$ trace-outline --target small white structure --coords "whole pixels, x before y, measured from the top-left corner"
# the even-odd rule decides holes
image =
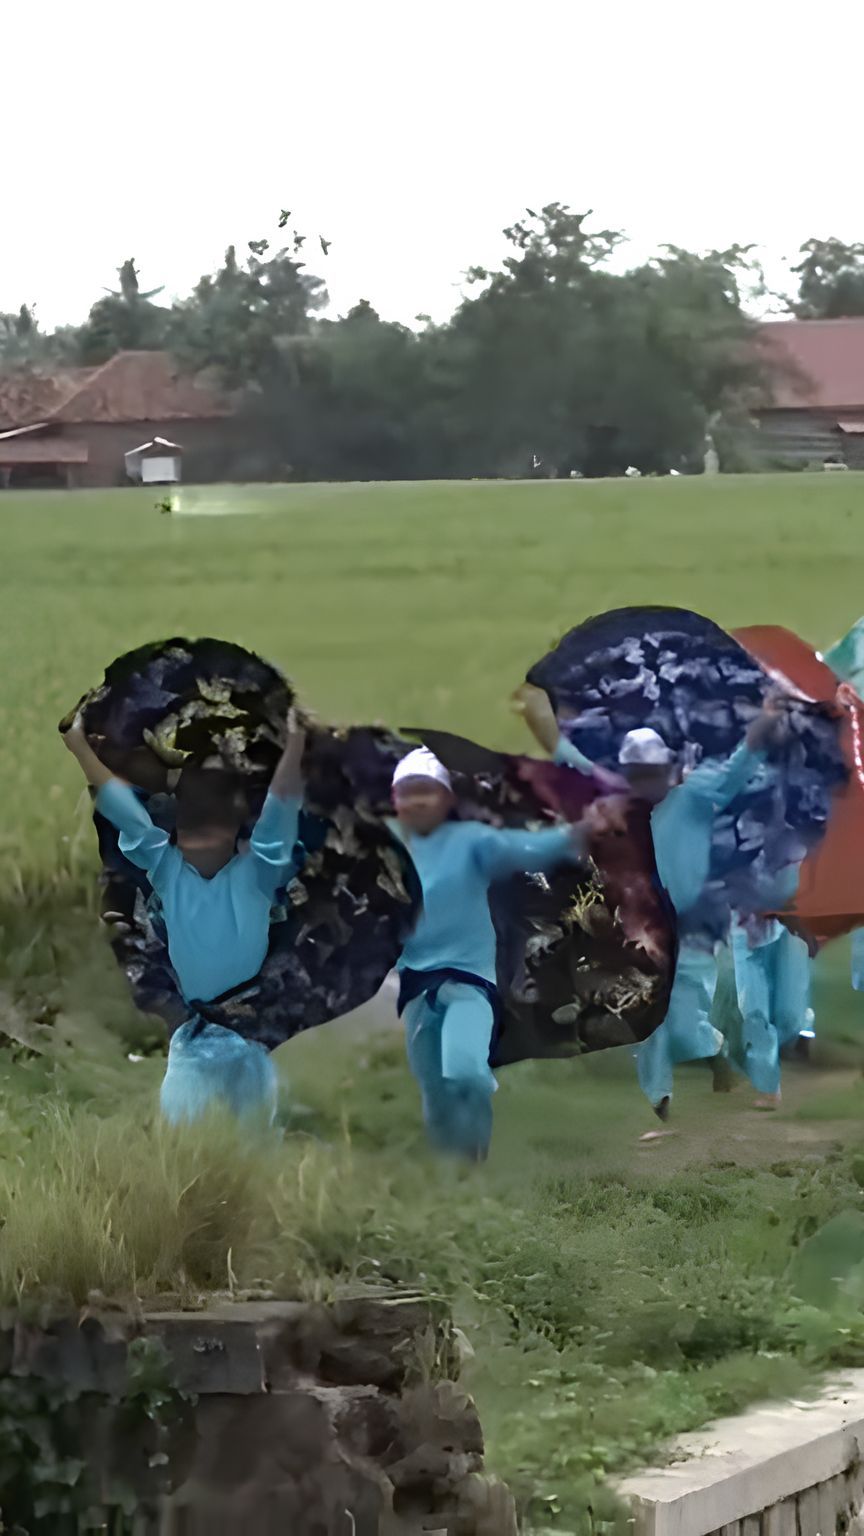
[[[126,471],[129,478],[142,484],[155,485],[179,484],[181,476],[182,449],[176,444],[158,437],[151,441],[129,451],[124,455]]]

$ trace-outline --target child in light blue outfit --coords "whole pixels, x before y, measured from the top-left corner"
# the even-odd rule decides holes
[[[756,915],[734,917],[731,932],[731,947],[738,1004],[743,1026],[741,1043],[734,1060],[758,1092],[757,1109],[777,1108],[781,1099],[781,1051],[791,1043],[812,1034],[811,983],[811,961],[807,943],[787,929],[777,918]],[[775,874],[765,906],[768,911],[785,911],[795,902],[801,863],[792,861]]]
[[[206,1006],[255,978],[268,951],[271,910],[277,890],[292,878],[302,792],[300,765],[306,737],[290,719],[287,744],[247,848],[236,847],[243,809],[230,795],[211,792],[219,770],[184,770],[178,789],[178,826],[176,843],[154,823],[130,786],[113,776],[94,753],[78,720],[64,738],[97,793],[96,808],[119,832],[120,853],[145,872],[164,919],[171,963],[191,1017],[173,1034],[161,1096],[162,1111],[171,1124],[195,1119],[219,1101],[239,1115],[273,1120],[276,1103],[276,1074],[266,1048],[200,1016]]]
[[[628,732],[622,744],[618,760],[633,792],[652,803],[651,824],[658,875],[675,909],[679,927],[679,954],[666,1019],[640,1047],[636,1059],[640,1085],[660,1118],[668,1119],[673,1087],[673,1067],[679,1062],[716,1057],[724,1047],[723,1035],[711,1024],[710,1014],[717,983],[716,953],[688,935],[688,913],[694,908],[708,880],[714,817],[738,795],[766,758],[763,743],[774,728],[776,709],[770,705],[751,725],[746,741],[725,761],[702,763],[678,782],[673,753],[655,730],[645,727]],[[555,751],[555,760],[589,772],[593,765],[561,735]]]
[[[651,824],[658,875],[678,915],[680,947],[666,1020],[639,1049],[637,1063],[639,1082],[661,1120],[667,1118],[671,1103],[674,1065],[685,1061],[712,1058],[723,1050],[723,1036],[711,1023],[710,1014],[717,982],[716,952],[695,941],[688,932],[687,914],[694,908],[708,880],[714,819],[741,791],[764,759],[764,754],[746,741],[726,761],[702,763],[679,782],[673,782],[674,756],[656,732],[644,729],[630,732],[624,740],[619,758],[634,792],[652,801]]]
[[[743,1053],[740,1064],[760,1096],[756,1107],[771,1108],[780,1103],[780,1053],[784,1047],[809,1033],[813,1016],[810,1006],[811,963],[807,944],[776,919],[768,918],[745,923],[736,918],[732,930],[732,952],[739,1007],[743,1024]]]
[[[400,978],[399,1013],[405,1017],[409,1065],[420,1087],[424,1119],[431,1141],[440,1149],[477,1161],[486,1156],[492,1132],[492,1097],[497,1087],[489,1062],[501,1003],[496,988],[496,937],[487,895],[492,882],[523,872],[547,873],[562,863],[584,855],[584,837],[578,828],[563,827],[539,831],[499,830],[478,822],[452,820],[454,801],[449,773],[430,751],[420,749],[407,754],[394,775],[395,820],[389,823],[392,834],[404,844],[419,875],[423,898],[423,911],[398,963]]]

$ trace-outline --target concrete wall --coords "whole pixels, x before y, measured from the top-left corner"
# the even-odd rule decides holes
[[[854,1370],[810,1401],[758,1407],[738,1417],[717,1423],[699,1434],[684,1436],[673,1450],[670,1465],[625,1479],[618,1487],[634,1510],[634,1536],[864,1536],[864,1370]]]

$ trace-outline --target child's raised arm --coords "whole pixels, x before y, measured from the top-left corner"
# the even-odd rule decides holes
[[[80,713],[63,737],[65,745],[78,762],[89,784],[98,789],[109,783],[114,776],[111,772],[101,761],[89,743],[85,734]]]
[[[117,778],[101,761],[86,739],[79,715],[64,736],[65,743],[80,765],[89,784],[97,790],[96,808],[119,832],[119,847],[122,854],[147,873],[154,888],[158,890],[163,870],[179,861],[180,856],[170,843],[167,833],[155,825],[129,784]]]
[[[272,897],[278,888],[288,880],[295,869],[294,852],[298,842],[299,818],[303,795],[302,760],[306,742],[306,731],[297,726],[296,715],[293,707],[288,716],[286,745],[270,783],[264,806],[252,833],[250,847],[260,888]]]
[[[303,794],[302,760],[306,744],[306,731],[297,724],[296,710],[292,707],[288,715],[286,744],[269,786],[270,794],[281,800],[301,799]]]

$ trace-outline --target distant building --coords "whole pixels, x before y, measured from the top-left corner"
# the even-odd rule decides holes
[[[182,443],[185,479],[194,481],[229,477],[233,407],[216,389],[180,373],[167,352],[121,352],[99,368],[58,370],[50,374],[21,370],[0,376],[0,487],[58,486],[109,487],[127,483],[126,455],[162,439],[176,457],[176,442]]]
[[[763,323],[759,328],[760,351],[770,373],[770,402],[757,412],[759,454],[765,462],[794,466],[832,461],[854,468],[864,468],[864,317],[823,320],[791,320]]]

